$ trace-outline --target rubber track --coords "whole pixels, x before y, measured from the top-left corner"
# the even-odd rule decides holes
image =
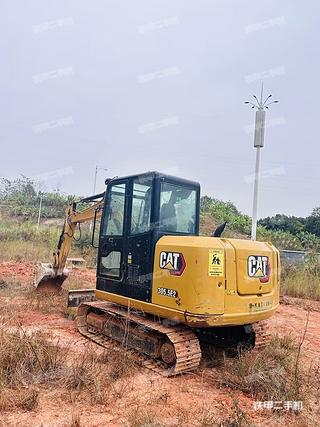
[[[265,348],[270,344],[271,340],[271,335],[269,331],[268,322],[265,320],[256,323],[252,325],[253,329],[255,333],[255,345],[254,350],[258,351]]]
[[[91,302],[81,304],[78,309],[77,318],[77,325],[80,333],[98,344],[106,348],[110,348],[110,344],[114,341],[90,327],[91,333],[88,329],[86,318],[89,308],[95,308],[107,314],[120,316],[125,320],[129,320],[150,330],[156,331],[166,336],[170,340],[174,347],[176,356],[176,364],[169,369],[163,362],[148,358],[137,351],[130,349],[129,353],[139,355],[143,366],[167,377],[195,370],[199,366],[201,358],[201,351],[199,342],[197,337],[187,326],[183,325],[167,326],[143,316],[135,314],[129,310],[121,308],[108,302]]]

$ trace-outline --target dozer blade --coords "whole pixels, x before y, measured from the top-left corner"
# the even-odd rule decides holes
[[[68,270],[65,268],[62,275],[57,275],[52,266],[52,264],[42,263],[38,267],[38,273],[35,280],[35,286],[38,291],[50,293],[60,293],[62,285],[64,281],[68,276]]]
[[[69,290],[68,293],[68,302],[67,306],[70,307],[77,307],[84,302],[91,302],[95,300],[95,296],[94,289],[81,289],[77,290]]]

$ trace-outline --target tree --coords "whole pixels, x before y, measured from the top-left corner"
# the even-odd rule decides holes
[[[304,226],[306,221],[305,218],[283,215],[285,214],[277,214],[277,215],[259,220],[258,224],[265,227],[266,229],[271,230],[278,231],[278,230],[290,232],[291,234],[296,235],[304,231]]]
[[[3,214],[20,217],[24,219],[32,219],[37,218],[39,206],[39,195],[35,184],[31,179],[24,176],[20,176],[22,177],[14,180],[0,179],[0,209]],[[67,197],[58,191],[52,192],[42,192],[42,210],[41,214],[42,218],[59,218],[63,217],[66,206],[68,204],[74,199],[74,196],[69,196]]]
[[[317,207],[313,209],[312,214],[308,217],[306,218],[305,231],[309,233],[311,233],[319,237],[320,237],[320,207]]]
[[[229,201],[227,202],[218,199],[207,197],[209,196],[203,196],[201,199],[201,213],[206,216],[208,216],[217,224],[227,221],[228,225],[228,229],[232,229],[235,231],[246,234],[249,234],[251,221],[249,217],[246,215],[241,214],[233,203]]]

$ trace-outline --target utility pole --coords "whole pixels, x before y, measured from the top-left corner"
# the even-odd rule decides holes
[[[260,182],[260,172],[261,154],[261,150],[264,146],[265,126],[265,119],[266,113],[265,109],[269,109],[269,105],[280,102],[276,100],[270,102],[271,94],[263,101],[263,84],[262,82],[260,98],[259,100],[256,95],[252,95],[255,100],[256,101],[252,102],[246,101],[245,104],[250,104],[252,109],[256,108],[257,109],[255,117],[254,145],[256,149],[256,159],[255,168],[254,183],[253,202],[252,219],[251,240],[256,240],[257,227],[258,207],[259,186]]]
[[[96,164],[95,170],[94,181],[93,191],[93,195],[95,195],[96,191],[97,175],[99,170],[109,171],[108,170],[108,169],[100,167],[99,168]]]
[[[39,191],[40,200],[39,205],[38,218],[37,223],[37,227],[39,230],[41,215],[42,203],[43,197],[43,193]]]
[[[93,195],[97,194],[96,193],[97,176],[99,170],[102,170],[107,171],[108,169],[100,167],[99,168],[96,164],[94,178]],[[90,222],[89,229],[91,232],[92,230],[92,222]]]

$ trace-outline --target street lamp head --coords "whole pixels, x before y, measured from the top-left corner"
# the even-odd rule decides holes
[[[257,108],[259,108],[257,105],[251,102],[247,101],[243,102],[246,104],[250,104],[252,107],[251,106],[252,109]]]
[[[263,100],[263,86],[262,86],[260,99],[260,101],[256,95],[253,95],[253,99],[254,98],[256,102],[245,101],[244,103],[246,104],[250,104],[252,109],[256,108],[260,110],[263,110],[264,108],[269,109],[268,107],[272,104],[274,103],[278,103],[279,101],[277,100],[275,100],[270,102],[267,101],[274,95],[270,94]]]

